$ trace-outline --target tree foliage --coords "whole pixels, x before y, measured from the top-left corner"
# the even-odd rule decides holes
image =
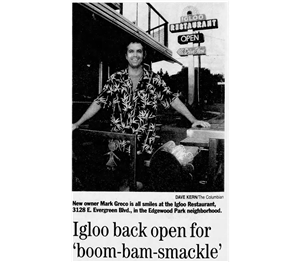
[[[199,102],[203,104],[224,103],[224,85],[220,85],[220,83],[225,82],[223,74],[212,74],[209,69],[205,68],[200,68],[200,100]],[[173,92],[177,92],[181,94],[181,99],[186,102],[188,97],[188,67],[182,67],[182,70],[175,75],[169,76],[168,72],[164,73],[162,69],[158,72],[157,72],[164,80],[170,87]],[[198,85],[197,80],[198,68],[195,68],[195,81],[197,87]]]

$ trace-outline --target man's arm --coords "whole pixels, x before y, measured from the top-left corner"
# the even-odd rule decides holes
[[[72,125],[72,131],[77,128],[83,123],[92,117],[100,110],[101,106],[95,101],[93,101],[93,102],[89,107],[87,110],[77,122]]]
[[[205,127],[210,127],[210,124],[207,122],[199,120],[196,119],[187,108],[181,101],[178,97],[171,103],[171,106],[178,112],[184,116],[192,123],[192,127],[200,126]]]

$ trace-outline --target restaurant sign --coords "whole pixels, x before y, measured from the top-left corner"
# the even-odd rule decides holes
[[[202,33],[198,33],[196,34],[182,35],[178,36],[178,42],[179,44],[196,43],[203,43],[204,41],[204,35]]]
[[[205,55],[206,53],[206,47],[202,46],[198,46],[200,47],[192,47],[184,48],[180,48],[177,50],[177,54],[181,56],[196,55]]]
[[[188,22],[179,23],[171,24],[169,25],[169,29],[171,33],[180,32],[191,30],[199,30],[214,29],[218,28],[218,20],[216,19],[210,19],[208,20],[204,20]]]

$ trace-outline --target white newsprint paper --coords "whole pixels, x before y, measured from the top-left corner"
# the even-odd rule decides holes
[[[73,132],[72,192],[73,196],[72,205],[73,218],[72,223],[72,243],[73,261],[110,261],[185,260],[228,261],[228,177],[226,162],[226,156],[225,87],[227,71],[228,22],[227,12],[228,2],[204,2],[200,2],[109,3],[72,3],[73,43],[73,123],[77,122],[101,91],[112,74],[123,69],[129,59],[123,46],[127,39],[133,36],[147,47],[147,54],[144,61],[156,75],[160,71],[162,76],[170,86],[172,92],[180,93],[180,98],[197,118],[211,123],[209,128],[192,127],[171,108],[156,114],[156,143],[153,151],[143,161],[143,179],[140,180],[139,154],[136,145],[136,136],[129,132],[128,136],[122,138],[123,131],[113,132],[104,125],[111,120],[109,110],[98,112],[89,119],[75,128]],[[126,138],[130,145],[125,162],[122,154],[117,154],[118,147]],[[183,86],[179,86],[180,81],[179,74],[184,75]],[[124,105],[124,100],[112,100],[120,106]]]

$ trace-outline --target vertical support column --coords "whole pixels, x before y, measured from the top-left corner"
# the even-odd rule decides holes
[[[194,58],[194,56],[192,55],[188,55],[188,104],[191,105],[196,101],[194,101],[195,97],[195,77]],[[193,47],[194,45],[192,42],[191,45],[188,47]],[[189,33],[193,31],[192,30],[188,30]]]
[[[168,27],[169,23],[167,21],[164,26],[164,43],[167,48],[168,46]]]
[[[137,173],[136,166],[136,137],[135,135],[133,139],[130,139],[131,143],[130,157],[131,161],[130,164],[130,168],[133,174],[133,176],[130,176],[129,181],[129,185],[130,191],[135,191],[137,190],[136,177],[136,171]]]
[[[135,23],[137,27],[138,25],[138,3],[136,3],[136,23]]]
[[[201,66],[201,55],[198,55],[198,88],[197,86],[198,93],[197,91],[198,99],[198,104],[201,105],[200,94],[201,93],[200,90],[200,76],[201,72],[200,74]],[[198,45],[199,47],[200,49],[200,41]]]
[[[149,5],[148,6],[148,32],[150,35],[151,23],[151,9]]]
[[[120,3],[120,14],[123,15],[123,3]]]
[[[197,106],[196,104],[197,110],[197,115],[201,120],[203,117],[203,100],[202,98],[203,92],[201,88],[201,55],[198,55],[198,76],[197,93]],[[200,41],[198,44],[198,45],[200,49]]]
[[[209,141],[209,173],[210,177],[214,182],[215,178],[217,163],[217,146],[218,140],[214,138],[210,138]]]
[[[194,59],[193,55],[188,55],[188,104],[191,105],[192,105],[194,101],[195,87],[195,82],[194,65]]]
[[[100,93],[102,89],[103,85],[103,63],[104,62],[100,61],[99,66],[99,71],[98,86],[98,93]]]

